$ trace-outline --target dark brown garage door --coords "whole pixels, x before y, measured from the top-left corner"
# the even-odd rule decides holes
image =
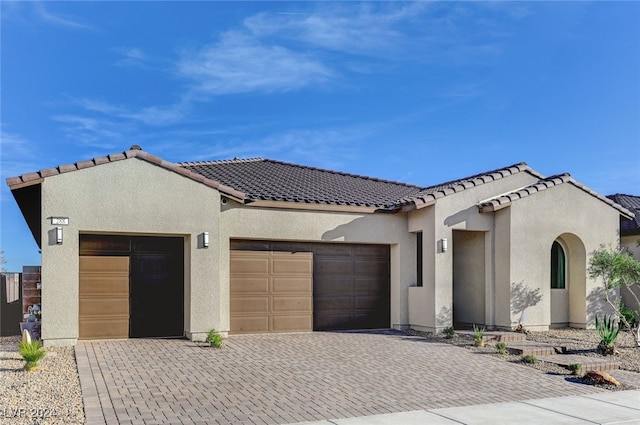
[[[313,254],[313,330],[371,329],[390,327],[390,249],[388,245],[341,244],[335,243],[305,243],[233,240],[231,244],[232,250],[241,250],[281,252],[309,252]]]
[[[80,235],[80,306],[79,325],[82,339],[125,337],[182,337],[184,333],[184,238],[170,237],[95,235]]]
[[[262,251],[232,251],[230,258],[230,332],[235,333],[298,332],[312,330],[313,323],[312,306],[312,295],[313,263],[312,254],[308,252],[295,253]]]

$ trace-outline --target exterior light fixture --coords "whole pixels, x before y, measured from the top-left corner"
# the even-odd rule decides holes
[[[209,246],[209,232],[203,232],[202,237],[202,244],[203,248],[208,248]]]
[[[63,229],[61,226],[57,226],[55,229],[55,238],[56,244],[62,244],[63,242]]]
[[[447,238],[442,238],[441,241],[441,252],[447,252],[448,248],[448,242]]]

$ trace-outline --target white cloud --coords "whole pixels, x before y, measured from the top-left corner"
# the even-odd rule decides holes
[[[123,127],[120,123],[99,119],[75,115],[59,115],[52,118],[56,121],[62,123],[62,130],[70,140],[77,144],[85,146],[104,147],[112,148],[117,146],[117,142],[124,138],[121,132]]]
[[[66,27],[70,28],[79,29],[89,30],[93,29],[91,26],[83,24],[77,21],[72,18],[54,14],[50,12],[45,8],[44,4],[40,1],[36,1],[34,4],[35,10],[38,16],[47,22],[57,25]]]
[[[139,48],[125,47],[120,47],[112,49],[121,56],[115,63],[116,66],[129,67],[135,67],[142,68],[146,67],[150,59],[146,53]]]
[[[404,44],[409,40],[403,32],[402,26],[408,24],[427,7],[427,3],[417,2],[403,5],[391,4],[375,4],[338,6],[332,5],[331,9],[326,8],[307,14],[269,14],[263,13],[246,19],[243,24],[256,37],[274,36],[305,43],[328,50],[377,56],[386,54]]]
[[[95,112],[115,118],[141,122],[147,125],[158,126],[171,125],[182,121],[189,109],[189,102],[187,98],[180,102],[172,105],[143,107],[137,110],[131,110],[124,107],[115,105],[99,100],[83,98],[73,101],[87,111]]]
[[[178,64],[178,71],[181,76],[196,82],[196,90],[202,94],[216,95],[255,92],[281,92],[299,88],[312,84],[324,82],[332,75],[332,71],[318,60],[307,54],[295,52],[287,48],[276,45],[267,45],[252,37],[236,32],[228,32],[215,44],[204,47],[195,53],[185,54]]]

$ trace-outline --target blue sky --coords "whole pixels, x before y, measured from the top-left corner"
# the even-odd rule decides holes
[[[579,181],[602,194],[621,193],[640,194],[640,2],[396,2],[0,2],[1,9],[1,246],[9,271],[40,262],[39,252],[4,181],[6,177],[122,151],[134,144],[169,161],[210,160],[237,157],[265,157],[427,186],[522,161],[546,175],[568,171]]]

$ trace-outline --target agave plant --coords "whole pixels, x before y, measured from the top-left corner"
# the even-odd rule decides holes
[[[596,315],[596,328],[601,340],[597,348],[604,354],[615,354],[615,348],[614,343],[618,336],[620,331],[620,327],[615,319],[612,315],[605,315],[601,322]]]
[[[31,341],[24,340],[19,342],[18,350],[19,354],[23,357],[26,362],[24,369],[27,371],[37,371],[38,367],[38,362],[46,355],[46,351],[43,346],[41,342],[37,340]]]
[[[484,345],[484,338],[483,340],[484,333],[486,329],[484,326],[479,327],[475,324],[473,324],[474,340],[474,345],[479,347],[483,347]]]

